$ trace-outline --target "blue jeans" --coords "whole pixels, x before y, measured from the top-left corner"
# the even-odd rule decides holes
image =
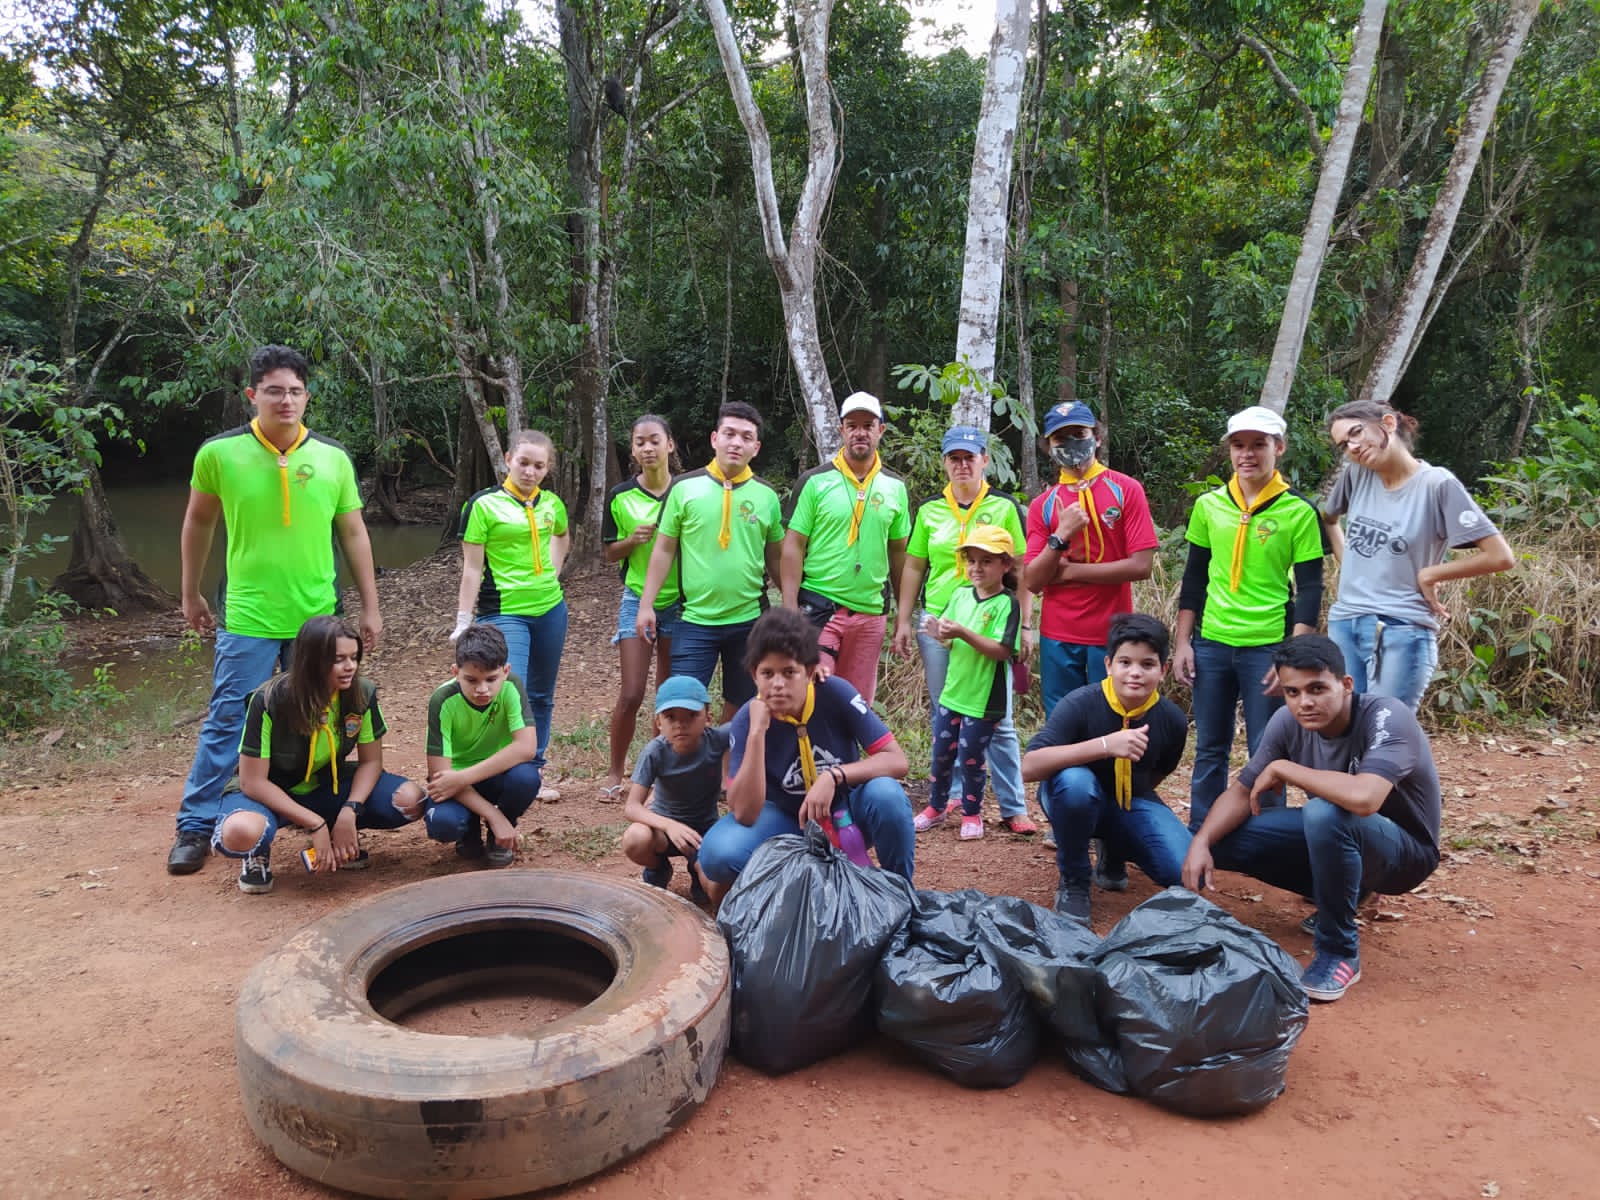
[[[635,627],[641,596],[625,586],[621,590],[617,629],[611,640],[611,644],[615,645],[624,640],[633,639],[637,636]],[[676,601],[670,605],[656,610],[657,622],[657,640],[670,642],[682,617],[682,601]]]
[[[1343,653],[1347,671],[1353,678],[1356,692],[1388,696],[1398,699],[1413,711],[1417,711],[1438,664],[1438,647],[1436,632],[1420,625],[1387,621],[1375,615],[1362,615],[1352,618],[1329,621],[1329,635]]]
[[[1195,733],[1195,756],[1191,780],[1189,829],[1198,831],[1215,800],[1228,786],[1230,756],[1234,738],[1236,705],[1242,702],[1249,752],[1253,755],[1271,715],[1284,704],[1281,697],[1264,695],[1261,681],[1270,669],[1277,643],[1260,646],[1237,647],[1196,636],[1192,640],[1195,668],[1191,707]],[[1279,807],[1285,802],[1282,790],[1263,798],[1263,807]]]
[[[1096,836],[1105,840],[1108,854],[1115,854],[1118,861],[1132,860],[1155,883],[1167,887],[1181,881],[1182,865],[1192,838],[1179,817],[1155,795],[1133,795],[1129,809],[1123,810],[1113,797],[1103,795],[1094,772],[1086,766],[1065,768],[1041,784],[1041,798],[1057,842],[1057,862],[1062,886],[1087,889],[1090,883],[1089,841]]]
[[[909,803],[905,791],[897,780],[879,777],[852,788],[847,807],[869,846],[876,847],[881,867],[912,881],[915,837]],[[768,800],[752,825],[745,826],[732,813],[723,816],[705,835],[700,845],[699,864],[708,881],[731,885],[759,845],[772,837],[801,832],[796,818]]]
[[[208,714],[199,732],[195,753],[176,820],[177,832],[211,834],[218,819],[223,789],[237,769],[248,694],[272,677],[275,669],[287,669],[292,640],[249,637],[219,630],[216,634],[212,692]]]
[[[539,764],[543,764],[549,741],[556,683],[568,625],[568,609],[564,599],[551,609],[537,617],[503,614],[484,617],[482,621],[499,629],[506,638],[510,669],[526,684],[535,727]]]
[[[715,626],[701,625],[683,619],[675,628],[671,650],[671,667],[673,674],[692,675],[708,688],[720,658],[722,669],[722,692],[725,706],[738,707],[756,695],[754,681],[744,662],[747,638],[754,621]]]
[[[226,857],[239,858],[268,853],[282,822],[280,816],[268,807],[237,791],[223,796],[212,842],[213,849]],[[415,819],[400,812],[394,805],[394,795],[407,781],[404,777],[384,771],[367,798],[363,811],[357,818],[357,830],[377,829],[386,830],[399,828]],[[325,785],[292,797],[300,804],[310,809],[331,826],[338,816],[343,803],[349,796],[356,771],[356,763],[342,764],[340,786],[337,792]],[[256,846],[243,853],[228,850],[221,842],[222,825],[228,816],[241,811],[257,813],[265,818],[266,828]]]
[[[473,789],[515,825],[537,796],[542,784],[541,772],[537,763],[525,762],[472,785]],[[423,817],[429,838],[443,842],[457,842],[481,819],[459,801],[452,799],[439,802],[427,801]]]
[[[1213,863],[1217,868],[1244,873],[1279,888],[1312,897],[1318,908],[1315,949],[1349,959],[1358,956],[1357,905],[1361,891],[1401,895],[1430,877],[1438,863],[1438,853],[1381,814],[1360,817],[1320,797],[1310,796],[1303,808],[1272,808],[1252,817],[1212,848]]]
[[[1107,676],[1104,645],[1092,646],[1063,642],[1041,637],[1039,647],[1041,689],[1044,714],[1047,720],[1058,702],[1067,694],[1088,684],[1101,682]]]
[[[1010,693],[1008,681],[1007,712],[995,727],[987,754],[992,786],[998,802],[1001,817],[1025,816],[1027,812],[1020,766],[1021,753],[1019,740],[1012,717],[1013,697]],[[937,706],[947,676],[950,652],[948,647],[920,631],[921,620],[919,615],[917,641],[924,665],[930,700],[930,711]]]
[[[942,812],[954,787],[965,817],[981,815],[986,779],[986,756],[997,725],[995,721],[955,713],[941,705],[935,705],[933,710],[931,779],[929,807]]]

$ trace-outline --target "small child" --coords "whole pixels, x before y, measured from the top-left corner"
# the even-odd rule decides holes
[[[493,868],[511,865],[518,841],[515,824],[541,790],[533,716],[525,685],[509,671],[506,639],[496,627],[476,622],[466,627],[456,640],[454,679],[436,688],[429,702],[427,748],[429,804],[424,819],[430,839],[454,843],[457,854],[466,859],[484,858]],[[491,835],[487,848],[482,834],[485,822]]]
[[[623,813],[632,822],[622,837],[622,850],[629,859],[643,867],[644,882],[667,889],[673,874],[672,855],[680,855],[686,860],[690,877],[690,898],[697,904],[710,903],[698,867],[698,853],[702,837],[718,819],[718,797],[722,790],[722,760],[730,744],[729,725],[709,726],[709,690],[693,676],[679,675],[666,679],[657,689],[655,708],[658,735],[645,746],[637,759]],[[655,799],[647,806],[645,800],[653,786]]]
[[[926,619],[925,632],[952,647],[945,684],[932,715],[932,767],[929,805],[913,821],[918,833],[943,823],[952,804],[947,805],[953,782],[959,777],[961,813],[960,839],[971,840],[983,837],[982,802],[987,779],[987,750],[997,725],[1007,715],[1012,659],[1020,647],[1020,606],[1013,589],[1014,537],[999,525],[978,525],[956,547],[970,583],[957,588],[943,615]]]

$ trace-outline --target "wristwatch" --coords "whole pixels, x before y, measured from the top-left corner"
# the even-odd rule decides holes
[[[1052,534],[1047,537],[1047,546],[1052,549],[1058,552],[1064,552],[1068,547],[1068,543],[1055,534]]]

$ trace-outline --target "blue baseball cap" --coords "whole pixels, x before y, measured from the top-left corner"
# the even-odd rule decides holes
[[[964,451],[979,455],[987,453],[987,435],[978,427],[961,425],[950,428],[942,437],[941,456],[957,451]]]
[[[1081,402],[1059,403],[1047,411],[1042,432],[1047,437],[1060,428],[1067,426],[1083,426],[1093,429],[1097,423],[1096,415],[1089,406]]]
[[[710,705],[710,697],[707,688],[696,677],[685,675],[674,675],[663,682],[657,687],[654,711],[658,714],[670,709],[679,708],[702,711]]]

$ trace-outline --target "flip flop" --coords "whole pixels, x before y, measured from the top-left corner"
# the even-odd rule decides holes
[[[620,783],[619,784],[602,787],[599,791],[598,798],[601,803],[616,803],[623,797],[626,791],[626,784]]]

